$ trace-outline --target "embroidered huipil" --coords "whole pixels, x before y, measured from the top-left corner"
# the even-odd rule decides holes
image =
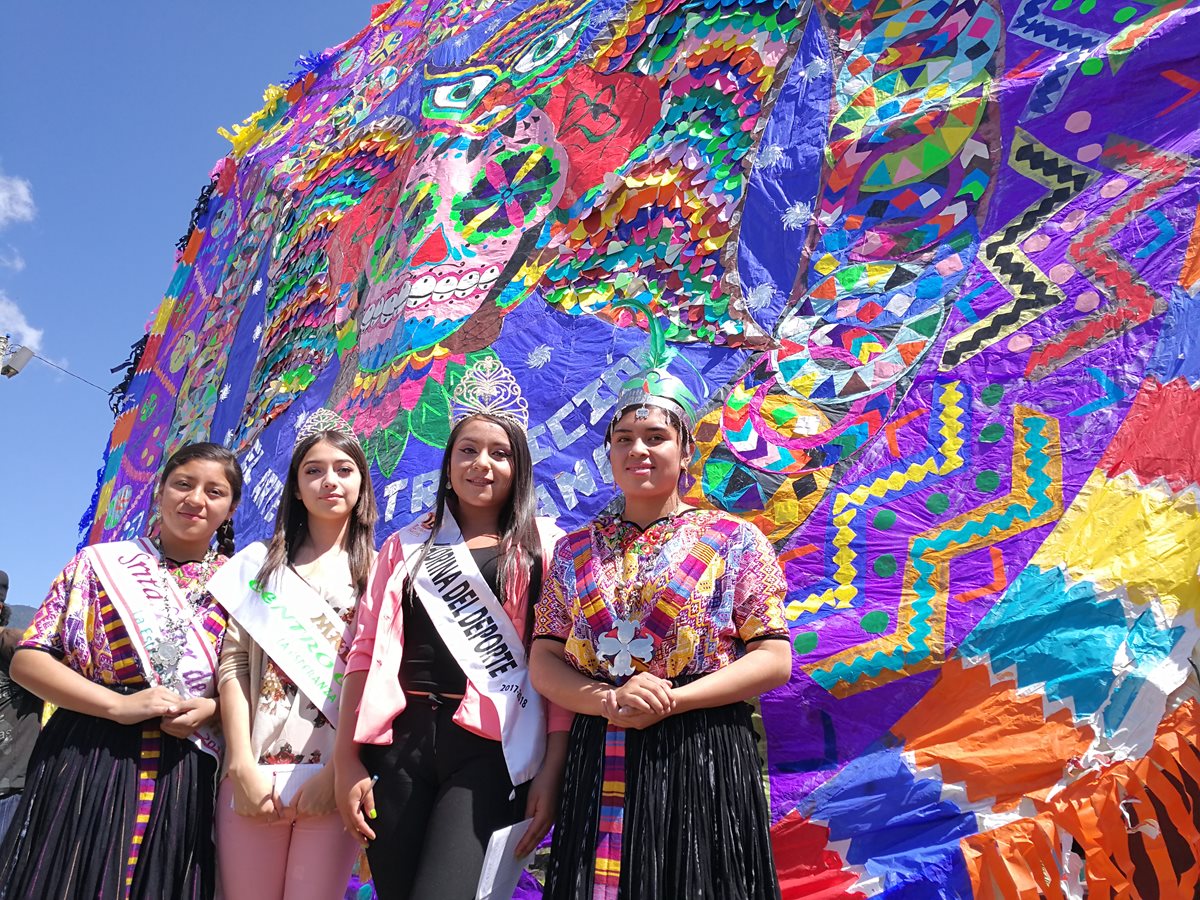
[[[693,509],[656,521],[645,530],[608,512],[559,541],[535,616],[534,636],[562,640],[567,662],[589,677],[620,684],[640,670],[668,679],[712,673],[744,655],[748,642],[789,636],[781,605],[787,588],[773,548],[759,529],[723,512]],[[610,723],[605,733],[597,842],[592,866],[593,898],[610,900],[619,896],[623,849],[626,782],[626,733]]]
[[[90,681],[107,686],[143,687],[148,684],[125,627],[84,552],[74,557],[57,577],[20,643],[20,647],[48,651]],[[163,733],[150,722],[142,726],[138,787],[139,801],[137,822],[127,860],[126,886],[131,885],[146,827],[154,801]],[[196,615],[205,636],[219,653],[226,627],[226,611],[205,592],[196,607]],[[183,594],[199,586],[205,567],[201,562],[175,563],[168,561],[167,566]],[[224,557],[217,557],[216,567],[225,561]]]
[[[603,513],[589,525],[567,535],[558,544],[535,616],[534,635],[565,641],[565,659],[584,674],[616,683],[643,669],[664,678],[711,673],[744,655],[746,643],[767,638],[787,638],[788,630],[781,605],[787,588],[773,548],[759,529],[723,511],[689,510],[651,524],[645,531],[611,513]]]

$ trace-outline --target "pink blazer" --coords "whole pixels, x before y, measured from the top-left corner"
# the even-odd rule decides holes
[[[402,591],[406,570],[399,532],[385,541],[372,566],[367,591],[358,604],[355,632],[347,660],[346,674],[363,671],[367,672],[354,737],[355,742],[367,744],[390,744],[393,738],[392,721],[406,708],[406,697],[398,679],[403,652],[403,614]],[[499,720],[493,703],[469,681],[464,696],[452,720],[470,732],[495,740],[500,740]],[[528,586],[518,579],[507,593],[513,600],[504,607],[517,630],[523,635],[526,617],[533,614],[528,602]],[[542,541],[544,576],[552,558],[555,544],[564,533],[550,520],[539,517],[537,523]],[[547,703],[548,732],[570,730],[574,713]]]

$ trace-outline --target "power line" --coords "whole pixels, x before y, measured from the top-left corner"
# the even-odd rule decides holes
[[[113,392],[41,356],[28,347],[12,342],[10,334],[2,334],[0,338],[0,359],[5,367],[5,374],[10,376],[17,373],[25,362],[19,361],[12,370],[8,370],[8,363],[20,351],[24,351],[49,366],[111,397]]]
[[[107,396],[110,392],[106,389],[66,369],[35,353],[34,357],[46,364],[98,390]]]

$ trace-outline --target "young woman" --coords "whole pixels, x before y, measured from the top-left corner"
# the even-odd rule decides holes
[[[790,674],[790,647],[781,605],[786,585],[771,545],[759,530],[728,514],[691,508],[682,501],[678,485],[692,450],[690,416],[679,398],[683,385],[660,373],[623,392],[607,435],[612,472],[624,496],[623,510],[607,512],[559,542],[536,615],[530,668],[536,688],[549,700],[576,713],[545,892],[548,900],[683,898],[779,898],[769,840],[768,817],[748,699],[786,682]]]
[[[494,831],[532,817],[516,851],[519,857],[531,852],[548,830],[555,812],[569,720],[552,711],[549,737],[541,700],[529,685],[526,663],[530,614],[557,531],[549,522],[535,519],[531,459],[521,420],[484,401],[513,393],[494,389],[496,380],[512,379],[492,359],[465,373],[455,392],[458,420],[450,434],[432,514],[392,536],[381,549],[359,615],[342,697],[343,727],[337,732],[337,802],[347,827],[364,842],[380,900],[439,897],[445,900],[471,900],[475,895],[487,843]]]
[[[186,444],[168,459],[158,486],[158,535],[154,538],[94,545],[77,554],[54,582],[11,664],[12,678],[57,708],[36,742],[21,803],[0,852],[0,898],[22,898],[211,898],[216,888],[212,828],[219,746],[211,728],[217,715],[216,668],[226,615],[206,590],[209,579],[233,549],[232,516],[241,494],[242,476],[235,456],[216,444]]]
[[[253,543],[234,557],[210,587],[229,612],[230,623],[221,657],[219,682],[228,772],[218,796],[217,848],[225,900],[326,900],[343,895],[358,852],[358,842],[345,831],[334,802],[332,756],[338,718],[337,701],[357,598],[365,589],[373,554],[377,513],[367,460],[351,428],[333,412],[321,409],[310,416],[297,437],[270,544]]]

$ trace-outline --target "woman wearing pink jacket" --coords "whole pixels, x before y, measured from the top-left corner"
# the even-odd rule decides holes
[[[518,857],[529,853],[549,830],[556,807],[571,713],[545,708],[530,684],[526,663],[532,612],[559,531],[550,521],[536,519],[531,458],[524,431],[528,412],[510,373],[492,356],[468,369],[454,391],[454,424],[445,453],[433,512],[387,539],[380,551],[359,609],[356,630],[346,667],[335,755],[336,794],[343,821],[366,848],[376,889],[382,900],[413,897],[474,898],[488,840],[494,831],[532,817],[517,849]]]

